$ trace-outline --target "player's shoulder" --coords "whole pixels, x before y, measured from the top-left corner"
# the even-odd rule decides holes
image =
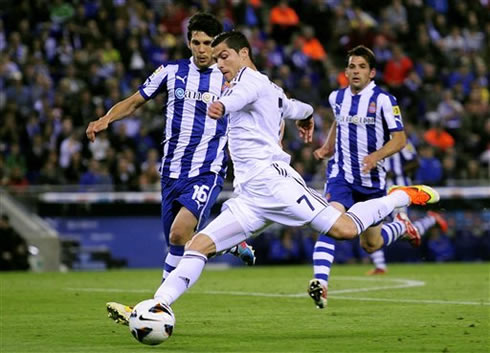
[[[373,88],[373,92],[377,94],[377,99],[386,101],[387,103],[391,103],[396,102],[396,100],[395,96],[390,93],[386,90],[378,86],[376,86]]]
[[[339,94],[342,95],[344,94],[347,88],[348,87],[343,87],[345,88],[340,88],[332,91],[329,95],[328,99],[330,103],[334,102]]]
[[[243,87],[246,87],[252,91],[255,91],[260,88],[260,89],[264,88],[265,89],[270,81],[267,76],[259,72],[248,67],[245,67],[240,70],[230,84],[233,86],[239,85]]]
[[[261,81],[268,80],[267,76],[266,76],[255,70],[249,67],[243,67],[243,68],[239,70],[239,71],[235,77],[232,82],[237,83],[249,83]]]

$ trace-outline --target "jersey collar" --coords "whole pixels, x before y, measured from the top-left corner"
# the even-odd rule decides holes
[[[214,70],[212,69],[217,68],[217,64],[216,63],[212,65],[206,69],[201,69],[195,64],[193,56],[191,56],[189,60],[190,60],[190,65],[192,69],[201,73],[203,73],[209,70]]]
[[[359,93],[355,94],[352,91],[349,85],[348,89],[349,88],[348,90],[351,95],[351,96],[360,95],[364,94],[364,93],[373,90],[376,85],[374,81],[371,81],[367,86],[362,89]]]

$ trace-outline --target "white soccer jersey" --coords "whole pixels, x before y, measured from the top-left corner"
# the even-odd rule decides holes
[[[337,124],[334,162],[331,168],[329,179],[340,177],[353,184],[376,188],[385,189],[386,175],[383,162],[378,163],[378,166],[365,175],[361,173],[362,165],[364,157],[379,149],[389,141],[391,132],[403,130],[402,116],[395,97],[376,86],[374,82],[370,82],[359,94],[353,94],[349,87],[332,92],[329,97],[329,102],[332,108]]]
[[[395,185],[402,185],[406,186],[411,184],[411,180],[409,176],[405,172],[404,168],[407,163],[416,159],[417,157],[416,149],[410,141],[408,141],[407,144],[401,151],[390,156],[385,159],[385,167],[386,171],[392,173],[392,177],[388,181],[387,179],[388,186]]]
[[[244,67],[239,72],[222,95],[219,100],[224,106],[229,119],[228,132],[229,148],[234,167],[234,185],[238,186],[256,175],[276,161],[290,162],[290,156],[279,147],[279,133],[282,119],[304,119],[313,113],[313,108],[307,104],[287,98],[282,89],[270,81],[268,77],[248,67]]]
[[[161,66],[152,73],[138,90],[145,99],[152,98],[161,92],[167,92],[166,114],[166,124],[163,145],[163,155],[161,167],[161,175],[173,178],[182,178],[193,177],[209,171],[219,173],[224,176],[227,162],[224,150],[226,143],[226,119],[215,120],[207,117],[207,111],[208,105],[219,98],[224,84],[224,77],[215,64],[208,69],[201,70],[195,65],[192,57],[188,59],[184,59]]]

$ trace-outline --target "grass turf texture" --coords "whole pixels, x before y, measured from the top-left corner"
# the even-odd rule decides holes
[[[362,275],[370,268],[366,266],[334,266],[331,275],[328,308],[317,310],[305,292],[312,270],[310,266],[295,266],[238,268],[220,271],[207,269],[196,285],[173,305],[177,321],[173,336],[161,345],[153,347],[142,345],[131,336],[126,326],[117,325],[106,317],[105,304],[108,300],[132,304],[151,297],[159,281],[161,270],[54,273],[0,273],[0,352],[105,352],[268,352],[488,352],[490,348],[489,331],[489,264],[446,264],[441,265],[393,265],[389,267],[389,274],[373,278]],[[414,287],[373,290],[373,287],[397,286],[401,283],[416,283]],[[400,278],[419,282],[396,282]]]

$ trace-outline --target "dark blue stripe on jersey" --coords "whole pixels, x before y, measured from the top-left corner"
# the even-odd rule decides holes
[[[189,142],[185,149],[182,161],[180,177],[188,177],[191,166],[194,153],[202,138],[206,121],[207,111],[207,104],[200,100],[196,100],[195,109],[191,136]],[[210,69],[200,73],[198,91],[204,93],[209,91],[211,74],[212,70]],[[205,160],[206,163],[209,160]]]
[[[371,104],[374,104],[374,107],[377,107],[377,100],[379,95],[382,91],[377,87],[375,87],[369,101],[367,117],[373,117],[375,120],[375,124],[366,124],[367,134],[367,144],[368,154],[371,154],[377,150],[376,142],[376,109],[370,112]],[[378,169],[380,167],[376,167],[370,170],[370,174],[371,180],[374,188],[380,188],[380,177]]]
[[[177,146],[180,134],[180,130],[182,121],[185,98],[183,99],[178,99],[175,96],[174,103],[174,108],[170,139],[168,142],[169,145],[162,169],[162,175],[169,175],[169,170],[171,161],[174,155],[175,150]],[[186,60],[179,61],[179,66],[177,71],[174,75],[182,77],[188,76],[190,65],[191,64],[190,59]],[[180,80],[175,80],[175,85],[174,90],[180,88],[185,91],[185,83]]]
[[[348,126],[350,157],[353,179],[354,177],[354,184],[361,184],[361,172],[360,168],[358,151],[357,142],[357,124],[349,123]],[[352,97],[351,107],[349,111],[349,116],[356,116],[358,112],[359,102],[362,95],[356,95]]]
[[[338,159],[337,163],[338,163],[339,174],[344,174],[343,169],[343,155],[341,147],[341,143],[342,139],[340,126],[338,122],[337,124],[337,132],[336,136],[337,142],[336,150],[338,154]],[[336,115],[340,115],[340,109],[346,89],[345,88],[340,90],[339,90],[336,97],[335,106]]]

